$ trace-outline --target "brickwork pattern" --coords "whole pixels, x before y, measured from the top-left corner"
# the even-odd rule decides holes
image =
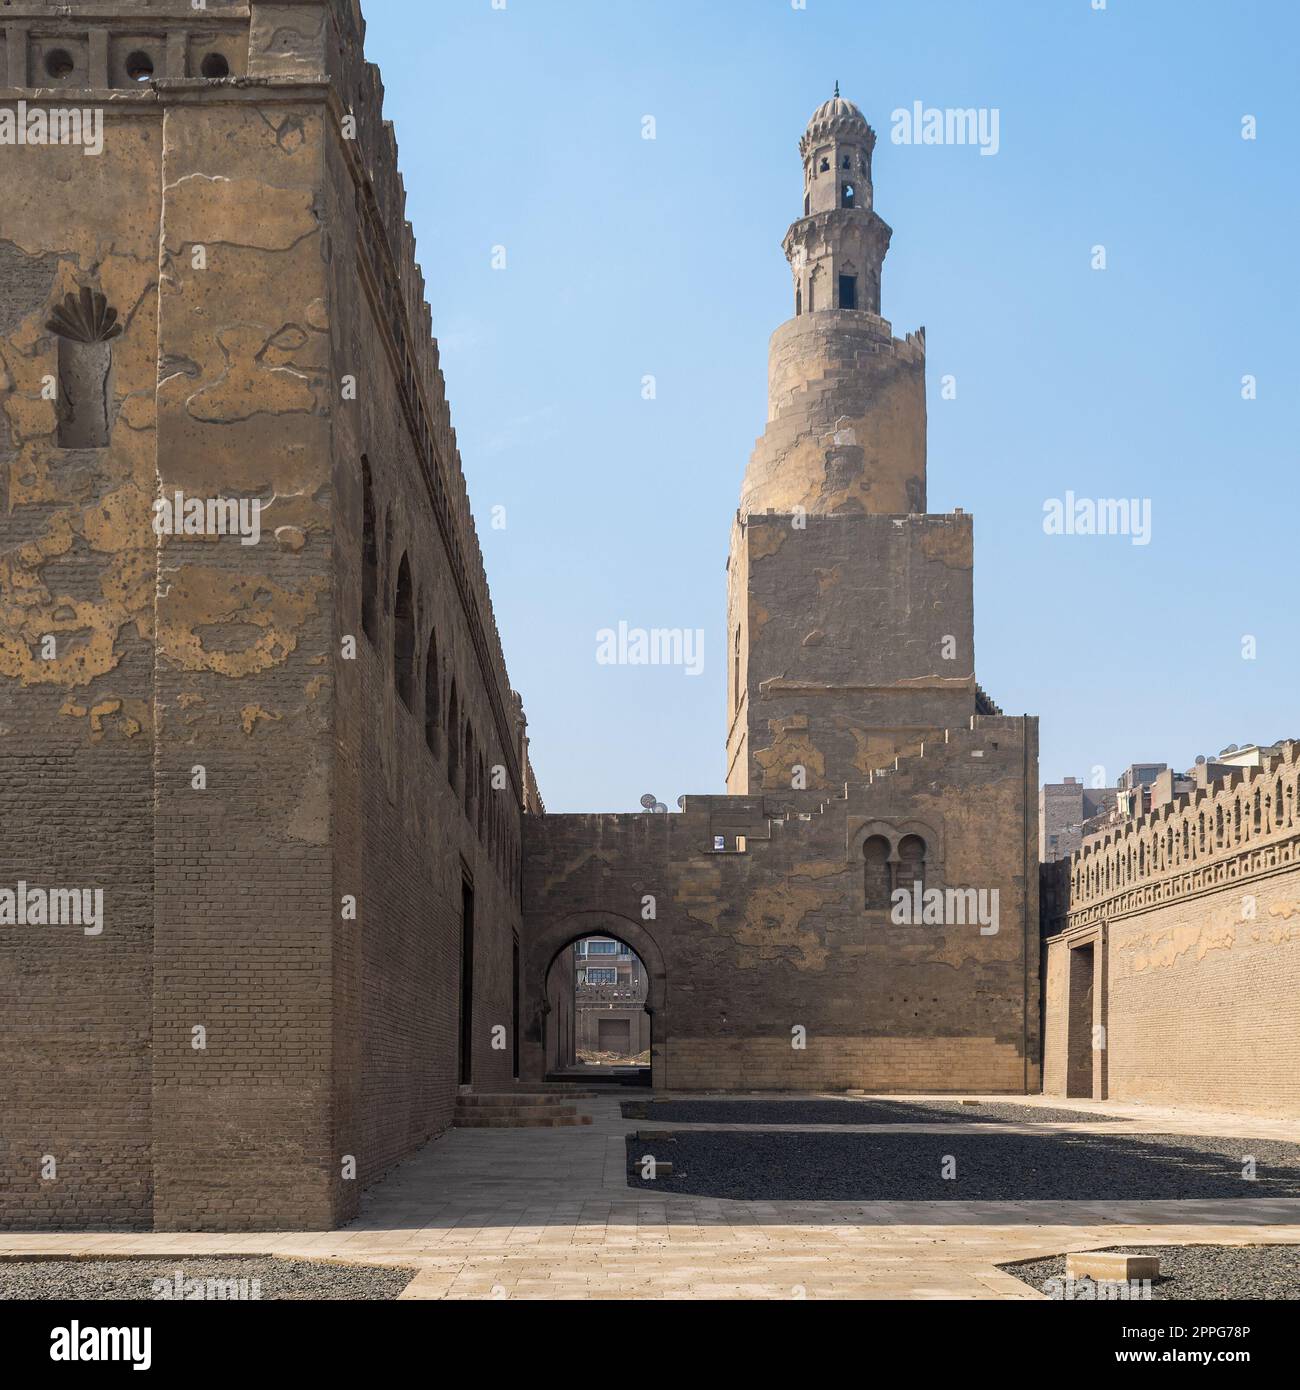
[[[1144,816],[1092,836],[1066,864],[1045,866],[1044,929],[1047,936],[1047,1087],[1059,1094],[1068,1035],[1056,986],[1072,944],[1091,936],[1106,948],[1097,965],[1097,986],[1105,989],[1105,1060],[1109,1098],[1224,1107],[1270,1114],[1300,1115],[1300,818],[1300,747],[1288,742],[1261,768],[1235,770],[1217,787],[1199,788]]]

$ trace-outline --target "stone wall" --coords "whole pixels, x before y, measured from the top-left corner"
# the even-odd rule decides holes
[[[737,633],[741,704],[731,730],[729,790],[739,793],[782,790],[798,784],[794,769],[802,768],[805,787],[828,788],[863,777],[948,728],[964,726],[975,708],[972,522],[970,516],[887,516],[847,513],[829,516],[750,515],[735,524],[729,578],[733,657]]]
[[[599,933],[622,939],[639,955],[649,975],[654,1085],[674,1088],[839,1089],[1025,1092],[1039,1086],[1036,827],[1037,725],[1033,719],[978,717],[907,758],[833,794],[687,798],[681,814],[529,817],[525,822],[525,968],[529,1000],[543,999],[541,982],[555,953],[577,937]],[[926,887],[997,889],[1000,905],[997,934],[982,935],[977,924],[895,924],[888,909],[866,908],[863,847],[869,836],[907,833],[926,838]],[[538,1007],[525,1019],[525,1070],[537,1075],[544,1052],[546,1013]]]
[[[1080,1043],[1068,1010],[1069,953],[1093,946],[1095,1022],[1105,1030],[1092,1069],[1092,1094],[1112,1098],[1300,1116],[1300,826],[1297,813],[1300,744],[1288,743],[1264,768],[1233,771],[1221,785],[1198,790],[1140,818],[1091,837],[1069,861],[1044,867],[1046,1005],[1045,1090],[1058,1095],[1067,1091],[1067,1056]]]
[[[460,1078],[499,1088],[513,1076],[513,952],[518,931],[522,803],[539,807],[520,709],[505,672],[378,76],[364,60],[359,9],[347,0],[192,8],[181,0],[145,7],[7,8],[6,73],[42,73],[52,45],[72,55],[65,94],[107,109],[105,152],[0,146],[0,170],[11,193],[0,237],[1,387],[0,677],[3,681],[0,889],[18,882],[104,890],[104,932],[0,925],[0,1059],[11,1079],[3,1116],[4,1224],[223,1229],[329,1226],[355,1213],[361,1188],[449,1123]],[[62,379],[63,336],[46,325],[65,294],[83,291],[125,330],[94,350],[109,362],[105,446],[66,447],[67,395],[44,399],[43,379]],[[152,502],[175,495],[259,500],[261,537],[154,534]],[[155,80],[109,89],[126,42],[151,55]],[[218,49],[239,81],[205,82],[191,70]],[[473,901],[472,957],[462,909]]]

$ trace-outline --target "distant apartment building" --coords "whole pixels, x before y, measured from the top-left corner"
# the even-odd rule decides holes
[[[1067,857],[1079,848],[1088,823],[1108,813],[1115,806],[1116,788],[1087,788],[1077,778],[1067,777],[1062,783],[1042,785],[1039,795],[1039,857],[1042,862],[1050,862]]]
[[[548,1070],[553,1072],[589,1062],[613,1065],[616,1059],[628,1062],[651,1049],[650,1016],[646,1011],[648,980],[642,960],[623,942],[609,937],[592,937],[575,942],[560,955],[553,968],[548,993],[553,1023],[550,1033],[556,1042],[548,1054]]]
[[[1214,759],[1199,757],[1187,772],[1177,772],[1165,762],[1133,762],[1120,774],[1114,787],[1089,789],[1076,778],[1068,777],[1061,783],[1043,785],[1039,792],[1039,852],[1042,863],[1064,859],[1079,850],[1084,839],[1112,822],[1136,819],[1175,801],[1177,797],[1217,785],[1234,769],[1262,767],[1268,759],[1278,757],[1282,744],[1261,745],[1254,743],[1243,745],[1230,744]]]

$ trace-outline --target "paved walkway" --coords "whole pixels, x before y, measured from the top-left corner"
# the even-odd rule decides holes
[[[593,1125],[555,1130],[456,1129],[430,1144],[365,1195],[361,1218],[338,1232],[227,1236],[171,1234],[0,1234],[0,1254],[82,1255],[252,1253],[409,1265],[417,1271],[402,1298],[1038,1298],[1043,1296],[995,1267],[998,1263],[1120,1243],[1300,1243],[1300,1199],[1112,1202],[753,1202],[656,1194],[625,1185],[625,1136],[628,1131],[692,1126],[621,1119],[619,1101],[648,1098],[640,1091],[579,1102],[593,1115]],[[1300,1124],[1289,1121],[1071,1100],[1068,1108],[1132,1118],[1123,1133],[1212,1134],[1300,1141]],[[1022,1126],[971,1123],[967,1126],[874,1126],[870,1129],[1014,1134]],[[1035,1131],[1118,1133],[1114,1124],[1033,1125]],[[1029,1097],[1025,1103],[1057,1107],[1059,1102]]]

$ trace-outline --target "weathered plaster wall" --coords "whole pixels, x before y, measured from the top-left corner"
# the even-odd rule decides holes
[[[1061,880],[1056,896],[1044,894],[1048,978],[1045,1089],[1063,1094],[1068,1032],[1064,1012],[1065,957],[1073,942],[1097,938],[1095,992],[1104,989],[1104,1064],[1110,1098],[1300,1115],[1300,1077],[1296,1065],[1296,1040],[1300,1035],[1300,781],[1300,746],[1286,743],[1281,757],[1266,768],[1234,773],[1222,787],[1197,791],[1137,820],[1090,838],[1070,860],[1043,869]]]
[[[199,17],[184,0],[147,7],[166,32],[140,33],[140,4],[40,12],[43,39],[25,36],[30,6],[6,10],[6,72],[25,81],[55,41],[75,56],[69,90],[108,108],[106,150],[0,148],[11,197],[0,234],[0,674],[6,699],[0,714],[0,881],[104,888],[107,920],[99,938],[46,927],[0,929],[0,1057],[11,1080],[0,1127],[5,1225],[73,1224],[196,1229],[326,1227],[354,1213],[361,1187],[449,1122],[458,1080],[462,883],[474,888],[472,1080],[504,1086],[512,1069],[512,950],[519,917],[521,803],[540,807],[492,613],[377,71],[364,61],[358,8],[349,1],[222,6]],[[44,323],[66,291],[101,291],[126,330],[111,343],[110,440],[100,450],[57,448],[58,402],[42,398],[42,378],[57,372],[58,345]],[[154,535],[151,504],[174,493],[261,501],[261,538]],[[156,82],[107,90],[125,40],[153,45]],[[193,71],[217,47],[244,81],[206,84]],[[365,525],[362,458],[369,458],[373,527]],[[373,595],[375,621],[363,630],[362,589]],[[402,555],[411,576],[409,599],[397,593]],[[57,1178],[39,1175],[45,1153],[57,1157]]]
[[[5,1076],[0,1219],[14,1226],[44,1225],[67,1219],[141,1227],[149,1223],[150,1023],[153,895],[152,712],[155,546],[148,522],[155,484],[155,358],[161,121],[156,105],[107,112],[104,154],[88,159],[80,147],[0,147],[0,183],[6,191],[0,225],[0,886],[102,888],[106,923],[100,936],[86,936],[74,926],[0,926],[0,1069]],[[45,387],[58,376],[58,338],[45,326],[55,304],[84,286],[102,290],[124,330],[113,342],[112,434],[107,449],[58,448],[58,405]],[[46,1154],[53,1158],[57,1179],[41,1179]]]
[[[769,351],[769,419],[750,459],[741,494],[741,514],[794,511],[797,506],[813,513],[865,512],[877,514],[923,513],[926,509],[926,421],[924,332],[894,340],[889,322],[871,313],[828,309],[790,319],[772,334]]]
[[[946,728],[966,724],[975,708],[971,518],[965,515],[935,516],[811,515],[800,519],[774,514],[743,517],[735,527],[729,577],[732,633],[741,632],[740,671],[743,706],[730,732],[731,790],[741,793],[789,789],[799,767],[809,788],[829,788],[863,777]]]
[[[1034,854],[1037,736],[1034,720],[980,718],[917,755],[829,797],[689,797],[680,815],[544,816],[525,821],[525,959],[529,1001],[541,1001],[545,969],[563,944],[592,931],[616,935],[639,953],[650,975],[655,1085],[686,1089],[726,1088],[1025,1091],[1038,1085],[1037,874]],[[999,932],[982,937],[977,926],[898,925],[864,906],[862,841],[876,825],[913,826],[929,838],[926,883],[999,890]],[[540,1071],[546,1016],[539,1006],[525,1020],[526,1067]],[[790,1046],[796,1024],[808,1030],[806,1050]],[[711,850],[718,834],[727,836],[727,851]]]

